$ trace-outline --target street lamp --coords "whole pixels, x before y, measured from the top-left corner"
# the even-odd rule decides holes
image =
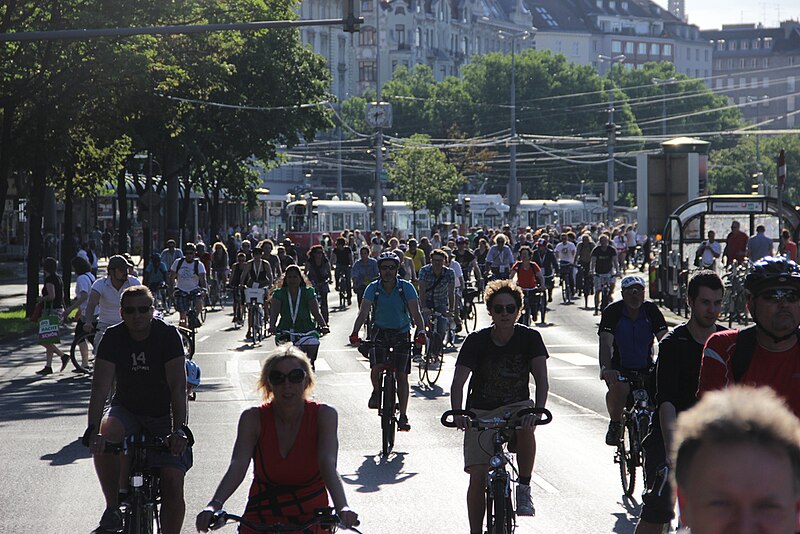
[[[615,63],[622,63],[626,59],[625,55],[608,56],[601,54],[597,56],[600,61],[606,61],[610,63],[609,115],[609,120],[607,125],[608,137],[608,155],[607,184],[608,190],[606,204],[607,202],[607,222],[609,229],[613,224],[613,214],[614,204],[616,199],[613,193],[614,185],[614,148],[616,133],[614,121],[614,91],[613,68]]]
[[[662,108],[662,136],[666,137],[667,133],[666,114],[666,92],[667,86],[676,82],[678,78],[672,77],[666,79],[662,79],[655,77],[652,79],[652,83],[656,85],[660,85],[663,87]]]
[[[527,31],[511,32],[500,30],[498,33],[501,39],[510,39],[511,43],[511,111],[510,115],[511,119],[510,173],[508,200],[509,202],[509,223],[515,224],[519,202],[518,193],[518,184],[516,170],[516,146],[517,142],[516,121],[516,98],[515,75],[515,59],[516,39],[524,40],[531,34]],[[531,28],[535,31],[537,28]]]

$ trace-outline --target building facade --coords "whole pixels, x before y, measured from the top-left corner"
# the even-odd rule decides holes
[[[762,129],[774,129],[793,128],[800,124],[798,117],[798,105],[800,101],[800,21],[785,21],[777,28],[767,28],[751,24],[723,25],[722,30],[708,30],[701,33],[714,47],[713,77],[712,90],[728,97],[731,103],[739,106],[746,120],[758,125]]]

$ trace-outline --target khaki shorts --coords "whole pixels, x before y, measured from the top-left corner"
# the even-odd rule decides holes
[[[493,453],[495,431],[491,430],[479,430],[471,428],[465,432],[464,441],[464,453],[465,471],[470,467],[474,465],[488,465],[490,459]],[[504,417],[508,412],[515,413],[522,409],[535,407],[535,401],[528,399],[490,410],[485,410],[473,409],[478,418]]]

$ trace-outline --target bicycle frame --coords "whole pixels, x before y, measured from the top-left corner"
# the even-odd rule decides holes
[[[636,469],[644,465],[644,451],[642,442],[648,431],[654,415],[655,408],[651,401],[647,386],[651,374],[646,372],[627,371],[620,374],[619,380],[630,384],[630,396],[622,415],[622,430],[615,456],[615,462],[620,464],[620,474],[624,492],[632,497],[635,485]]]

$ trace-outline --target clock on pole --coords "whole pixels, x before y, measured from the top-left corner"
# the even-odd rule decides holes
[[[392,121],[392,113],[391,104],[387,102],[369,102],[366,106],[366,120],[369,125],[375,128],[386,128],[391,127]]]

